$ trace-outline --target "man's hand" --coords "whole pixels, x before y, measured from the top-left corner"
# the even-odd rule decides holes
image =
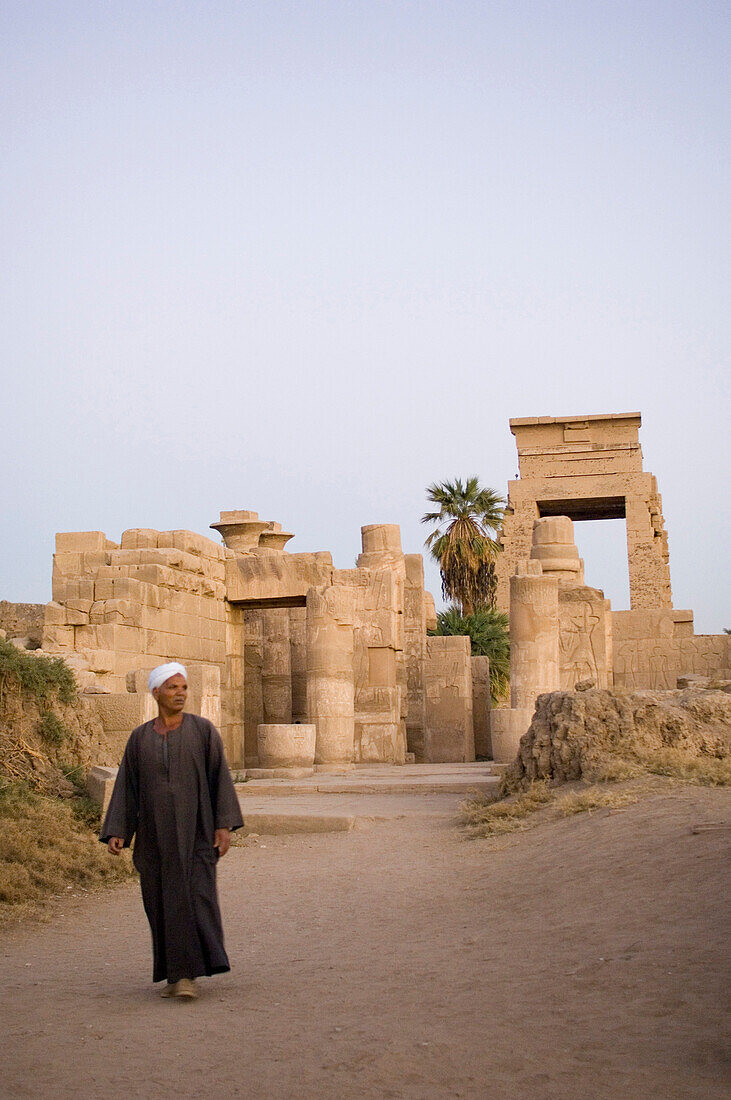
[[[115,836],[112,836],[108,842],[108,849],[111,854],[117,856],[122,852],[124,845],[124,838]]]
[[[229,828],[222,828],[220,829],[216,829],[214,835],[214,847],[218,849],[219,857],[222,857],[226,854],[230,847],[231,834]]]

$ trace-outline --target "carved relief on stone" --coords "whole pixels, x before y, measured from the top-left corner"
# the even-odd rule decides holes
[[[599,634],[603,634],[603,627],[600,628],[601,617],[586,599],[569,603],[561,601],[559,605],[559,647],[561,678],[561,689],[572,690],[579,681],[592,680],[599,687],[599,661],[601,650]]]

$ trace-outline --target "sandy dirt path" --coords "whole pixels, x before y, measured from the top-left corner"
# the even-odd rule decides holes
[[[615,812],[576,816],[495,842],[465,842],[449,822],[406,819],[350,833],[250,839],[223,860],[219,881],[232,973],[201,982],[201,998],[193,1003],[163,1001],[150,983],[149,939],[136,884],[65,903],[49,922],[8,930],[0,935],[0,1094],[4,1097],[245,1097],[249,1100],[392,1098],[414,1100],[448,1097],[553,1100],[580,1098],[714,1098],[728,1095],[728,1067],[723,1048],[728,924],[726,890],[730,830],[690,833],[695,823],[729,820],[729,794],[721,791],[682,788]]]

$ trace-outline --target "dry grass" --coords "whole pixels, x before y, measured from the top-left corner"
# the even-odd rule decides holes
[[[525,828],[525,819],[537,810],[543,808],[555,798],[555,792],[551,790],[545,782],[537,782],[530,785],[528,789],[506,800],[492,800],[480,793],[462,803],[460,808],[461,822],[468,830],[472,837],[485,837],[499,835]]]
[[[644,770],[653,774],[669,776],[690,783],[706,786],[731,786],[731,757],[695,756],[676,748],[667,748],[650,756],[641,758],[641,765]]]
[[[619,808],[635,802],[652,788],[647,784],[636,784],[629,788],[619,789],[615,786],[594,784],[560,794],[560,788],[551,788],[545,781],[537,781],[522,792],[493,800],[480,793],[467,800],[460,807],[460,821],[470,837],[476,839],[498,836],[532,827],[540,823],[594,810]]]
[[[0,779],[0,922],[36,909],[50,899],[76,891],[81,892],[102,884],[119,882],[133,874],[129,853],[113,859],[95,837],[99,822],[99,810],[85,795],[63,800],[32,791],[25,783]]]
[[[564,817],[583,812],[590,812],[597,809],[610,808],[617,808],[638,801],[642,793],[641,789],[625,790],[620,791],[615,788],[602,788],[595,785],[583,790],[573,790],[555,801],[555,809],[557,814]]]

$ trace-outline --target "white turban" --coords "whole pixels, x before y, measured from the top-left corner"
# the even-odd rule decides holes
[[[148,685],[151,692],[163,685],[167,680],[176,675],[182,675],[187,681],[187,672],[185,666],[177,662],[170,662],[156,667],[150,673],[148,679]]]

